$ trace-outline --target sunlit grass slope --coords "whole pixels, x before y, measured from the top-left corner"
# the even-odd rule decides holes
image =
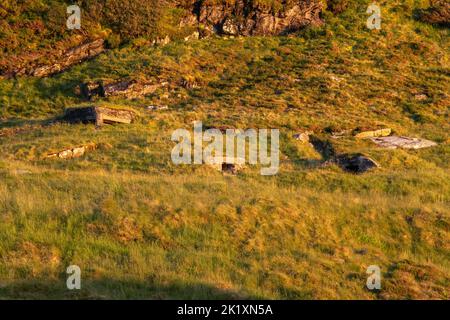
[[[20,78],[0,81],[1,128],[29,128],[16,134],[0,136],[0,298],[204,298],[370,299],[449,298],[450,274],[450,247],[449,46],[449,30],[419,23],[411,18],[416,1],[381,1],[383,20],[381,32],[365,29],[367,1],[357,1],[342,16],[325,15],[327,24],[321,28],[306,30],[295,37],[213,39],[171,43],[165,47],[149,48],[136,43],[109,52],[49,79]],[[172,131],[179,128],[191,129],[196,119],[208,126],[280,129],[281,167],[278,176],[261,177],[258,167],[250,166],[236,176],[225,175],[205,166],[174,166],[170,159]],[[93,103],[133,108],[140,116],[131,126],[106,126],[97,130],[94,125],[46,124],[69,107],[85,103],[73,91],[81,81],[114,80],[126,77],[145,78],[170,83],[146,98],[135,100],[105,99]],[[314,149],[295,140],[292,135],[305,128],[332,142],[337,152],[361,152],[375,159],[382,167],[362,175],[346,173],[336,166],[315,166],[322,158]],[[332,141],[328,132],[378,127],[391,127],[397,134],[432,139],[440,144],[435,148],[413,151],[380,149],[370,142],[349,137]],[[92,142],[100,147],[79,160],[42,160],[46,153]],[[66,290],[66,268],[74,263],[82,268],[82,290]],[[383,274],[381,291],[366,290],[367,266],[380,265]],[[147,105],[169,105],[169,110],[147,111]],[[181,83],[195,83],[199,88],[185,89]]]

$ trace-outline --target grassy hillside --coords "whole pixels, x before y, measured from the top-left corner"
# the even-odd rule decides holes
[[[324,27],[304,30],[292,37],[214,38],[185,42],[176,40],[163,47],[148,47],[142,37],[56,76],[47,79],[21,78],[0,81],[0,180],[0,298],[210,298],[367,299],[449,298],[450,280],[450,164],[449,113],[450,99],[449,30],[415,21],[414,10],[427,7],[427,1],[380,1],[383,17],[382,31],[370,31],[365,27],[368,1],[354,1],[343,14],[324,13]],[[196,119],[209,126],[229,126],[239,128],[280,128],[281,166],[278,176],[261,177],[258,168],[250,166],[236,176],[224,175],[206,166],[174,166],[170,159],[172,131],[179,128],[191,129]],[[69,107],[86,104],[73,90],[83,81],[114,80],[130,77],[152,79],[169,84],[140,100],[102,99],[93,103],[131,108],[140,115],[137,122],[129,126],[106,126],[97,130],[94,125],[47,124]],[[361,152],[376,160],[382,167],[362,175],[347,174],[336,166],[320,166],[321,156],[310,146],[295,140],[292,135],[303,129],[313,130],[320,138],[330,141],[338,152]],[[377,127],[391,127],[397,134],[430,139],[439,143],[438,147],[414,151],[381,149],[371,142],[350,137],[333,140],[328,132]],[[100,147],[79,160],[42,160],[46,153],[94,141]],[[383,273],[382,291],[372,292],[365,289],[368,265],[380,265]],[[82,291],[67,291],[65,269],[73,263],[82,268]],[[148,111],[148,105],[169,105],[169,110]],[[187,89],[180,84],[193,83],[199,88]]]

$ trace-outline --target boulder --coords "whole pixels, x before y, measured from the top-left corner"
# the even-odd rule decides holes
[[[314,133],[310,131],[305,131],[303,132],[299,132],[301,133],[294,134],[293,138],[305,144],[309,143],[310,141],[310,136]]]
[[[69,159],[73,157],[73,153],[72,150],[64,150],[58,153],[58,157],[62,159]]]
[[[417,94],[414,96],[415,100],[420,101],[424,101],[428,99],[428,96],[425,94]]]
[[[146,109],[149,111],[157,111],[168,110],[169,108],[169,106],[165,105],[151,105],[146,107]]]
[[[72,157],[75,158],[81,157],[85,154],[86,150],[86,149],[83,145],[82,147],[78,147],[73,149],[72,152]]]
[[[433,141],[423,139],[406,137],[402,136],[391,136],[387,137],[381,137],[371,138],[371,140],[379,146],[384,148],[393,149],[399,148],[408,149],[420,149],[425,148],[432,147],[437,145],[437,143]]]

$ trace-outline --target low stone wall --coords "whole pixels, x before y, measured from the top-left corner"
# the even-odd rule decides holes
[[[118,96],[123,97],[127,99],[131,99],[140,98],[148,94],[155,92],[159,87],[163,86],[163,84],[157,83],[146,82],[134,80],[121,80],[116,82],[104,83],[100,82],[88,83],[81,84],[76,90],[76,93],[80,94],[85,98],[89,100],[93,99],[97,97],[105,97]]]
[[[55,55],[48,64],[39,64],[35,61],[42,57],[39,55],[26,58],[18,67],[17,65],[9,67],[1,71],[1,76],[8,78],[16,76],[24,76],[47,77],[64,71],[74,65],[98,55],[105,50],[103,38],[85,43],[65,51],[60,54],[55,54]]]
[[[98,146],[94,143],[90,143],[85,145],[74,147],[68,148],[60,151],[47,154],[44,158],[45,159],[68,159],[79,158],[85,155],[87,152],[95,150]]]

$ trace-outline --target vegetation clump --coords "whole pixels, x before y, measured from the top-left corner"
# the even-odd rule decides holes
[[[332,12],[335,14],[339,14],[344,12],[348,7],[349,3],[348,4],[348,0],[328,0],[327,3],[327,8]]]

